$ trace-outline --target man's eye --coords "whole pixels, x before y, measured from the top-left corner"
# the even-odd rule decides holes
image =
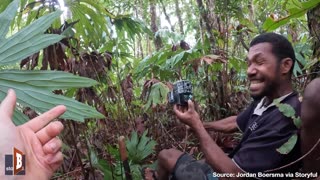
[[[256,62],[256,64],[260,65],[264,64],[264,60],[260,59],[259,58]]]

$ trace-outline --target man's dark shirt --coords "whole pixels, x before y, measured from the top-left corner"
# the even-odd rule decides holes
[[[237,124],[239,128],[243,133],[243,137],[239,144],[230,156],[239,168],[246,172],[255,173],[280,167],[289,163],[297,159],[300,155],[299,140],[293,150],[289,154],[285,155],[280,154],[276,149],[280,147],[285,143],[286,143],[291,136],[297,133],[297,129],[292,119],[284,116],[275,105],[271,104],[262,112],[254,111],[258,105],[258,109],[263,104],[261,99],[261,103],[258,101],[253,102],[248,108],[237,117]],[[286,96],[281,102],[291,105],[296,112],[296,116],[300,116],[300,102],[297,93],[294,92]],[[291,172],[296,172],[298,167],[299,166],[293,166],[289,168]],[[289,169],[283,169],[279,172],[287,172]],[[262,115],[256,115],[260,113]]]

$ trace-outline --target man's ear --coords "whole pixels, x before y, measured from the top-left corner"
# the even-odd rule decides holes
[[[289,73],[290,70],[294,64],[293,65],[293,60],[290,58],[285,58],[281,60],[281,68],[280,66],[281,70],[280,68],[282,74],[286,74]]]

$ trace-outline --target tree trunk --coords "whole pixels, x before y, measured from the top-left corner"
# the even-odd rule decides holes
[[[181,35],[182,34],[184,34],[183,21],[182,20],[181,13],[179,5],[179,0],[175,0],[175,3],[176,15],[178,18],[179,26]]]
[[[204,5],[202,0],[197,0],[197,2],[200,12],[201,17],[205,26],[206,30],[207,31],[209,35],[209,39],[211,47],[211,50],[213,54],[214,52],[215,44],[215,40],[214,35],[212,30],[215,29],[217,29],[216,22],[217,22],[215,18],[215,14],[213,10],[214,10],[214,0],[207,0],[207,5],[212,5],[212,7],[208,7],[211,9],[206,9]]]
[[[213,54],[217,54],[219,55],[221,53],[219,49],[215,47],[215,42],[216,42],[213,29],[214,30],[218,30],[216,31],[220,32],[224,31],[220,29],[219,20],[219,19],[215,13],[215,0],[206,0],[204,5],[202,0],[197,0],[197,3],[199,8],[202,21],[201,21],[205,26],[206,31],[209,36],[210,46],[210,53]],[[208,88],[207,90],[209,94],[209,92],[214,92],[218,96],[213,97],[209,96],[208,101],[208,103],[210,107],[210,111],[215,119],[220,119],[223,115],[224,117],[226,106],[226,98],[225,94],[226,90],[224,88],[224,80],[222,76],[226,73],[224,72],[214,72],[217,77],[217,81],[215,82],[209,82],[208,78],[207,80]],[[208,77],[211,74],[207,74]]]
[[[150,6],[151,22],[151,28],[154,34],[158,31],[157,22],[156,23],[157,18],[156,9],[156,5],[155,0],[150,0]],[[154,44],[155,42],[155,47],[158,52],[162,46],[162,41],[160,37],[161,36],[156,36],[155,39]]]
[[[140,37],[137,37],[136,46],[136,57],[139,57],[144,58],[143,48],[142,44],[143,40],[142,42],[142,37],[138,36]],[[144,18],[143,14],[142,9],[143,8],[140,1],[136,1],[137,6],[134,7],[136,15],[136,18],[138,19],[141,18],[139,17]]]
[[[307,13],[308,20],[308,24],[310,35],[312,38],[312,46],[313,52],[312,59],[318,59],[319,61],[320,56],[320,5],[318,5],[318,6],[311,10]],[[319,77],[320,67],[320,62],[318,61],[317,63],[310,68],[310,74],[311,72],[310,79],[311,80],[312,80],[318,77]]]
[[[249,18],[250,22],[254,23],[255,25],[255,15],[254,11],[255,13],[254,9],[254,5],[253,0],[249,0],[248,3],[249,14]]]
[[[170,26],[171,31],[174,32],[174,28],[171,23],[170,18],[167,13],[165,6],[163,2],[163,0],[160,0],[160,3],[164,14],[166,19],[168,22]]]

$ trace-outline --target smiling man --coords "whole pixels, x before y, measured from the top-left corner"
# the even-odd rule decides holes
[[[289,154],[284,155],[277,152],[277,148],[281,147],[297,131],[292,119],[284,116],[273,103],[273,100],[278,99],[283,103],[291,105],[296,111],[296,115],[300,115],[300,104],[297,93],[293,91],[291,80],[292,73],[295,60],[295,55],[292,46],[288,40],[282,36],[274,33],[268,33],[257,36],[250,44],[250,48],[247,58],[248,65],[247,74],[250,82],[249,91],[254,100],[248,108],[237,116],[229,117],[225,119],[208,123],[202,123],[198,114],[195,110],[193,102],[189,100],[187,109],[175,106],[174,110],[179,120],[191,127],[199,140],[202,152],[204,153],[205,161],[197,161],[189,155],[174,149],[162,150],[158,157],[157,179],[167,179],[171,176],[174,179],[186,179],[190,180],[211,179],[217,179],[217,177],[238,178],[239,173],[243,175],[248,174],[253,177],[267,170],[278,168],[295,160],[300,154],[298,143]],[[206,130],[214,130],[220,132],[230,133],[239,130],[243,132],[243,137],[239,144],[230,155],[226,155],[217,145],[208,134]],[[281,169],[277,172],[294,172],[298,170],[295,164],[288,169]]]

